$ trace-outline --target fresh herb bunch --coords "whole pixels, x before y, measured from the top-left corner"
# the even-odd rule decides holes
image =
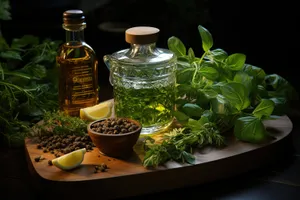
[[[259,143],[268,141],[271,137],[264,127],[263,120],[271,119],[275,119],[283,115],[287,114],[290,101],[299,99],[297,93],[287,80],[276,74],[266,74],[263,69],[246,63],[246,56],[240,53],[236,53],[229,55],[222,49],[212,49],[213,45],[213,38],[209,31],[199,24],[198,28],[202,41],[203,54],[200,58],[195,56],[192,48],[186,49],[181,40],[175,37],[168,38],[168,48],[178,56],[177,84],[177,95],[178,93],[177,106],[178,110],[174,114],[176,119],[184,125],[192,120],[200,120],[209,113],[210,117],[210,122],[215,123],[221,133],[233,129],[235,137],[242,141],[254,143]]]
[[[166,135],[161,142],[157,142],[152,138],[145,139],[145,156],[143,162],[144,167],[155,167],[170,160],[194,164],[195,158],[192,153],[193,147],[202,147],[208,145],[212,145],[221,147],[225,144],[225,132],[233,130],[235,137],[241,141],[253,143],[261,143],[273,138],[266,130],[263,121],[269,119],[276,119],[281,116],[287,114],[290,107],[289,104],[291,100],[298,100],[298,94],[286,79],[276,74],[267,75],[261,68],[245,63],[247,57],[243,54],[237,53],[229,55],[222,49],[212,49],[213,43],[213,39],[209,31],[199,24],[198,28],[202,41],[202,47],[204,52],[201,57],[196,57],[192,48],[187,49],[180,39],[173,36],[168,39],[168,48],[175,53],[178,58],[177,79],[177,97],[176,104],[177,110],[173,113],[178,122],[182,125],[182,129],[175,129]]]
[[[50,135],[54,134],[55,135],[75,135],[82,136],[87,134],[87,126],[89,122],[85,120],[83,120],[77,117],[72,117],[61,111],[46,111],[43,117],[43,120],[38,123],[35,124],[31,129],[29,136],[33,137],[35,136]]]
[[[145,156],[143,160],[143,165],[146,167],[155,167],[168,161],[171,160],[183,163],[195,164],[195,157],[193,154],[193,148],[200,148],[205,146],[210,145],[221,147],[225,145],[225,140],[224,136],[220,135],[218,130],[215,124],[208,121],[207,117],[202,117],[201,121],[191,120],[189,121],[184,128],[176,128],[169,132],[165,134],[163,139],[161,143],[155,143],[155,140],[153,138],[149,137],[145,139]]]
[[[42,118],[45,111],[57,109],[57,81],[57,74],[55,67],[56,52],[61,42],[57,41],[46,40],[40,41],[39,38],[31,35],[24,35],[23,37],[14,39],[10,42],[6,41],[0,31],[0,112],[0,140],[6,138],[6,144],[13,145],[22,145],[24,137],[27,135],[31,125],[38,121]],[[11,20],[9,0],[5,0],[0,2],[0,20]]]
[[[38,38],[30,35],[26,35],[19,39],[14,39],[10,45],[6,42],[4,38],[0,36],[0,89],[0,100],[2,103],[0,106],[0,116],[1,132],[10,144],[10,140],[22,139],[29,126],[41,119],[45,111],[56,109],[58,108],[57,99],[58,94],[57,83],[57,77],[55,67],[55,63],[56,51],[60,42],[47,40],[40,42]]]

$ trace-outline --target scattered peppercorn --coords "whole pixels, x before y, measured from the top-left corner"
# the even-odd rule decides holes
[[[72,151],[82,148],[86,148],[87,151],[92,151],[95,146],[90,138],[87,134],[82,136],[70,135],[61,134],[63,135],[57,135],[51,134],[53,135],[44,135],[39,137],[39,144],[37,144],[37,148],[42,150],[45,153],[49,152],[53,154],[61,153],[64,154],[70,153]]]
[[[48,165],[51,166],[53,165],[52,160],[48,160]]]
[[[41,158],[41,156],[38,156],[34,158],[35,162],[39,162]]]

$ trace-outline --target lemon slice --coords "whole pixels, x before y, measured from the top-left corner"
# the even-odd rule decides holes
[[[52,164],[57,167],[63,170],[70,170],[75,168],[79,166],[82,162],[84,158],[85,152],[86,154],[86,149],[84,148],[80,149],[79,149],[52,160]]]
[[[111,101],[105,101],[103,102],[98,104],[94,106],[84,108],[80,109],[80,118],[83,119],[90,121],[93,121],[108,117],[110,116],[112,112],[113,102]]]

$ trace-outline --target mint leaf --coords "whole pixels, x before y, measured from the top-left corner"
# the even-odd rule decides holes
[[[198,26],[198,30],[200,34],[202,41],[202,47],[205,52],[208,52],[213,45],[213,39],[211,34],[207,29],[200,25]]]

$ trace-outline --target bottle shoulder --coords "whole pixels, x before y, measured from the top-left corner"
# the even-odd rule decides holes
[[[69,43],[71,42],[66,42],[59,47],[57,54],[58,59],[71,60],[79,60],[77,59],[83,60],[87,60],[96,61],[97,59],[96,54],[92,47],[87,44],[83,42],[76,42]]]

